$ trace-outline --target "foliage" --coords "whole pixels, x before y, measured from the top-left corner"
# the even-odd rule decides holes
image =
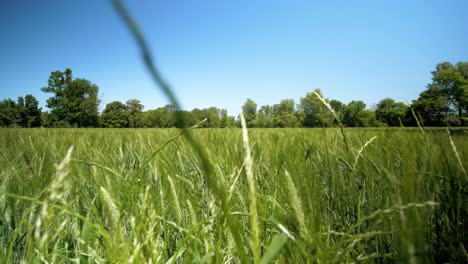
[[[40,106],[39,108],[39,103],[35,97],[30,94],[27,94],[24,99],[21,97],[18,98],[18,103],[19,111],[21,118],[20,123],[22,127],[37,127],[41,126],[41,114],[42,112]]]
[[[221,117],[220,122],[220,127],[223,128],[230,127],[234,125],[231,121],[228,115],[228,113],[226,109],[221,109],[220,112]]]
[[[22,96],[18,97],[17,103],[10,99],[6,99],[0,102],[0,127],[37,127],[41,126],[41,109],[37,100],[34,96],[28,94],[23,98]]]
[[[261,106],[258,113],[262,113],[260,117],[258,117],[258,121],[262,125],[266,122],[265,127],[270,128],[274,127],[275,125],[275,114],[272,106],[268,105],[265,105]],[[260,120],[264,118],[266,120]],[[261,127],[263,127],[262,126],[258,126]]]
[[[127,110],[129,114],[129,127],[135,128],[140,127],[142,127],[142,112],[144,107],[138,99],[128,99],[126,103]]]
[[[102,127],[113,128],[123,128],[128,127],[129,123],[130,115],[128,109],[126,105],[118,101],[114,101],[108,104],[107,104],[100,118],[100,123]]]
[[[48,86],[41,89],[44,92],[53,94],[54,95],[47,100],[47,107],[51,109],[49,117],[54,126],[62,126],[67,124],[75,127],[96,127],[98,123],[98,108],[99,104],[98,93],[98,89],[97,85],[93,84],[89,81],[85,79],[72,79],[72,70],[67,68],[64,72],[56,71],[52,72],[48,81]]]
[[[455,114],[458,118],[458,124],[463,125],[468,111],[468,62],[458,62],[455,66],[448,62],[444,62],[436,65],[436,69],[432,73],[432,82],[428,85],[426,90],[421,93],[419,98],[413,102],[412,107],[422,116],[423,120],[426,125],[443,125],[448,124],[450,117]]]
[[[274,121],[275,127],[299,127],[300,125],[300,121],[298,117],[297,113],[295,110],[295,104],[293,99],[282,99],[279,104],[277,104],[273,105],[272,109],[275,117]]]
[[[255,125],[256,116],[257,112],[257,104],[251,99],[247,99],[243,106],[242,105],[242,110],[248,127],[254,127]]]
[[[332,108],[336,113],[340,121],[343,119],[343,115],[344,109],[346,105],[340,101],[335,99],[333,99],[329,101],[329,103]],[[336,124],[337,120],[334,120],[333,123]]]
[[[257,119],[255,125],[256,123],[256,127],[260,128],[264,128],[268,127],[268,121],[266,115],[263,111],[259,111],[257,115]]]
[[[397,102],[390,98],[385,98],[380,101],[375,107],[375,111],[376,119],[384,123],[389,126],[399,126],[402,122],[407,112],[407,106],[402,102]]]
[[[213,128],[219,128],[220,126],[220,118],[221,112],[218,108],[214,107],[211,107],[207,109],[207,126]]]
[[[176,122],[175,119],[175,111],[171,105],[166,105],[166,106],[158,108],[153,110],[149,110],[143,113],[142,118],[142,122],[144,127],[152,127],[161,128],[174,127]]]
[[[355,101],[353,100],[344,108],[343,119],[342,121],[344,125],[351,127],[358,127],[381,126],[381,124],[377,121],[375,113],[372,111],[365,109],[366,105],[363,101]]]
[[[18,122],[19,116],[19,111],[16,103],[12,100],[8,98],[9,99],[5,99],[0,102],[0,126],[3,127],[9,127],[16,126]]]
[[[418,99],[413,102],[411,107],[422,117],[422,123],[427,126],[442,126],[446,124],[449,111],[449,108],[447,104],[446,98],[441,91],[437,87],[431,86],[426,90],[421,93]]]
[[[436,64],[436,68],[432,73],[432,81],[422,93],[409,106],[389,98],[382,99],[372,109],[368,109],[363,101],[355,100],[345,104],[335,99],[324,99],[324,103],[313,93],[317,93],[324,98],[322,91],[318,88],[306,94],[296,106],[294,99],[282,99],[278,104],[264,105],[257,109],[257,104],[251,99],[247,99],[242,108],[248,127],[270,128],[277,127],[330,127],[342,124],[349,127],[390,126],[417,126],[416,117],[420,124],[427,126],[463,126],[468,118],[468,62],[459,62],[455,65],[448,62]],[[98,123],[98,87],[86,79],[73,79],[71,69],[67,69],[63,72],[57,71],[52,72],[49,78],[47,87],[42,88],[43,92],[54,93],[47,101],[47,107],[51,110],[42,113],[37,101],[32,95],[18,98],[18,104],[8,98],[0,102],[0,127],[35,127],[39,126],[52,127],[96,127]],[[153,127],[162,128],[191,126],[205,120],[199,127],[206,128],[217,128],[240,127],[239,119],[229,115],[226,109],[212,107],[200,109],[196,108],[190,111],[177,109],[173,104],[143,112],[144,107],[138,99],[130,99],[125,102],[127,114],[123,113],[111,117],[116,123],[105,123],[100,126],[136,127]],[[335,113],[324,105],[325,101]],[[182,119],[177,120],[175,115],[180,115]],[[110,118],[101,116],[101,121]],[[128,122],[123,121],[128,115]]]
[[[302,97],[298,106],[300,112],[304,114],[303,125],[305,127],[313,127],[322,126],[323,122],[324,113],[325,113],[323,104],[314,93],[315,92],[319,94],[319,95],[323,97],[322,93],[320,89],[316,89],[312,92],[307,93],[305,97]]]

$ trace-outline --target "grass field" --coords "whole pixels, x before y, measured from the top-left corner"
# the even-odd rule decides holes
[[[467,190],[468,130],[453,130],[450,137],[445,129],[344,129],[346,141],[339,129],[250,129],[248,142],[243,140],[241,129],[196,129],[193,133],[207,154],[213,171],[207,173],[198,155],[177,129],[0,129],[0,263],[10,263],[202,263],[257,262],[298,263],[401,262],[406,263],[467,262],[468,225]],[[249,144],[251,151],[250,159],[246,148]]]

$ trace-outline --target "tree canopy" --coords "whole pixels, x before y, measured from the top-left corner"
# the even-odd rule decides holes
[[[38,100],[32,95],[29,94],[24,97],[20,96],[16,102],[10,99],[5,99],[0,102],[0,127],[26,127],[28,128],[41,126],[41,115],[42,115]]]
[[[100,123],[102,127],[115,128],[123,128],[128,127],[129,123],[130,113],[129,115],[128,109],[126,105],[118,101],[114,101],[108,104],[107,104],[104,110],[101,115],[100,119]]]
[[[455,64],[443,62],[436,65],[432,75],[431,81],[415,100],[410,104],[398,102],[391,98],[384,98],[369,108],[362,100],[353,100],[346,104],[338,100],[326,98],[320,89],[314,89],[304,95],[296,105],[294,99],[283,99],[276,104],[258,106],[254,99],[247,98],[242,108],[248,127],[270,128],[279,127],[327,127],[339,124],[349,127],[384,126],[415,126],[418,122],[426,126],[452,126],[465,125],[468,118],[468,62],[459,62]],[[73,78],[71,68],[64,71],[52,71],[48,79],[48,86],[40,89],[53,95],[46,100],[48,111],[42,111],[36,98],[30,94],[18,97],[17,101],[7,98],[0,101],[0,127],[98,127],[121,128],[154,127],[158,128],[190,126],[197,124],[202,128],[224,128],[240,126],[239,119],[229,114],[227,110],[215,107],[197,108],[190,111],[176,109],[171,105],[146,110],[141,101],[135,98],[128,100],[124,103],[117,101],[107,104],[100,115],[98,110],[100,101],[98,95],[98,86],[90,81],[82,78]],[[178,120],[177,116],[181,116],[185,122]]]
[[[255,125],[256,116],[257,110],[257,104],[251,99],[247,99],[247,100],[242,107],[242,112],[243,110],[245,120],[248,127],[254,127]]]
[[[390,98],[385,98],[376,104],[375,109],[376,118],[389,126],[399,126],[403,121],[405,117],[408,107],[402,102],[397,102]]]
[[[56,71],[52,72],[48,81],[48,86],[41,89],[44,92],[53,94],[54,95],[47,100],[47,106],[50,110],[49,117],[54,127],[55,126],[91,127],[96,127],[98,124],[98,108],[99,104],[98,93],[98,86],[85,79],[73,79],[72,74],[72,70],[67,68],[64,72]]]
[[[412,108],[422,116],[422,122],[426,125],[434,126],[447,125],[464,125],[468,109],[468,62],[458,62],[455,66],[449,62],[444,62],[436,65],[436,69],[432,73],[432,82],[427,85],[427,89],[420,94],[419,98],[413,101]]]

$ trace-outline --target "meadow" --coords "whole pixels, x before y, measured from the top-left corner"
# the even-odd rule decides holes
[[[0,263],[7,263],[348,263],[352,262],[373,263],[417,263],[466,262],[468,202],[467,188],[468,130],[462,128],[453,130],[412,128],[346,129],[330,128],[300,129],[248,129],[248,140],[244,140],[241,129],[194,129],[190,132],[199,142],[211,167],[207,169],[197,151],[177,129],[0,129]]]

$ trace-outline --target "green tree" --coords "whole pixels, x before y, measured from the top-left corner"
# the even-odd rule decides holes
[[[157,123],[156,111],[155,109],[153,110],[148,110],[142,113],[142,117],[141,120],[143,127],[151,128],[152,127],[157,127],[156,123]]]
[[[381,121],[389,126],[399,126],[404,118],[407,111],[407,106],[402,102],[397,102],[390,98],[385,98],[378,102],[375,108],[375,113],[377,120]]]
[[[202,123],[199,127],[206,128],[211,128],[226,127],[228,124],[228,119],[227,112],[226,110],[222,110],[215,107],[209,107],[211,108],[200,109],[196,109],[198,108],[193,109],[191,113],[193,117],[196,121],[196,123],[198,123],[206,119],[206,122]]]
[[[108,104],[107,104],[104,110],[101,115],[100,122],[101,120],[101,126],[111,128],[123,128],[128,127],[129,121],[129,115],[128,110],[126,105],[118,101],[114,101]]]
[[[196,122],[197,123],[199,123],[204,120],[209,118],[208,117],[209,113],[208,113],[207,109],[200,109],[196,108],[191,111],[192,115]],[[208,120],[207,121],[201,124],[200,126],[201,128],[205,128],[209,127],[209,122],[207,122]]]
[[[44,127],[51,127],[52,125],[52,121],[51,123],[49,112],[45,111],[44,110],[41,114],[41,125]]]
[[[257,110],[257,105],[253,100],[249,99],[248,98],[242,107],[242,109],[246,123],[248,127],[254,127],[255,125],[256,116]]]
[[[98,98],[98,86],[85,79],[74,79],[69,87],[69,91],[67,91],[69,117],[67,121],[73,126],[84,127],[97,127],[98,125],[99,114],[98,109],[100,102]]]
[[[358,120],[357,122],[359,112],[360,112],[364,110],[366,106],[364,102],[362,101],[356,101],[354,100],[347,104],[343,115],[343,119],[342,121],[344,125],[352,127],[356,127],[358,123]]]
[[[273,107],[273,110],[276,115],[278,115],[286,113],[294,113],[295,111],[295,104],[293,99],[282,99],[279,104],[275,104]]]
[[[340,122],[343,118],[344,111],[345,105],[341,101],[334,99],[333,99],[329,101],[329,103],[332,108],[335,112],[337,116],[340,120]],[[335,119],[333,123],[335,123],[338,121],[336,120]]]
[[[463,82],[458,88],[458,92],[457,96],[459,101],[458,110],[458,115],[461,121],[461,125],[465,125],[467,123],[468,119],[467,114],[468,116],[468,62],[458,62],[456,65],[464,81]]]
[[[299,125],[298,119],[297,116],[292,113],[286,112],[285,113],[281,113],[281,114],[276,116],[275,125],[277,127],[283,127],[281,128],[290,127],[298,127]]]
[[[264,116],[266,120],[266,126],[264,127],[268,127],[271,128],[275,126],[275,115],[273,109],[273,107],[269,105],[264,105],[260,107],[259,113],[263,113]]]
[[[206,108],[208,127],[215,128],[221,127],[220,126],[220,120],[221,122],[220,115],[220,111],[218,108],[214,107],[211,107],[207,109]]]
[[[72,81],[72,71],[68,68],[63,72],[59,71],[55,71],[50,74],[48,81],[48,86],[41,89],[43,92],[55,94],[47,100],[47,107],[51,110],[49,114],[49,118],[53,124],[59,121],[67,122],[68,108],[68,104],[66,96],[66,91],[70,85]]]
[[[141,127],[142,125],[142,115],[144,106],[141,103],[138,99],[130,99],[126,101],[126,105],[128,110],[129,116],[129,127],[135,128],[137,127]]]
[[[436,65],[436,69],[432,73],[432,82],[428,86],[427,92],[435,92],[445,97],[446,103],[448,108],[448,112],[446,112],[446,118],[452,112],[456,113],[460,121],[463,125],[463,117],[466,112],[466,108],[468,103],[468,62],[458,62],[455,66],[448,62],[444,62]]]
[[[323,97],[321,90],[317,88],[312,92],[307,93],[306,96],[302,97],[298,106],[299,111],[303,116],[303,126],[308,127],[313,127],[322,126],[326,119],[332,122],[331,117],[326,118],[328,110],[323,109],[326,108],[321,101],[313,92],[317,93]]]
[[[382,123],[377,120],[376,117],[375,112],[371,110],[365,109],[364,110],[359,112],[357,115],[356,122],[357,122],[355,126],[358,127],[378,127],[382,126]]]
[[[164,122],[163,127],[169,127],[167,128],[174,127],[175,127],[176,121],[176,111],[177,111],[174,105],[170,104],[168,104],[163,107],[163,120]]]
[[[293,99],[282,99],[279,104],[277,104],[273,105],[273,111],[275,115],[275,126],[278,127],[298,127],[300,122],[300,121],[297,114],[295,110],[295,104]]]
[[[144,112],[142,116],[142,122],[144,127],[168,128],[178,125],[180,126],[182,124],[176,124],[175,113],[175,108],[171,105],[166,105],[166,106]],[[187,117],[192,118],[192,115]]]
[[[190,111],[181,110],[177,110],[176,114],[181,114],[179,115],[183,117],[184,122],[179,121],[181,120],[176,119],[174,122],[174,126],[178,128],[182,128],[183,126],[184,125],[188,127],[190,127],[196,124],[196,120],[195,119]]]
[[[342,121],[344,125],[351,127],[361,127],[378,126],[382,125],[376,119],[375,113],[373,111],[365,109],[366,105],[363,101],[355,101],[353,100],[345,107]]]
[[[268,121],[264,112],[263,111],[259,111],[257,115],[256,126],[260,128],[266,128],[268,124]]]
[[[335,99],[333,99],[329,101],[329,103],[332,108],[335,112],[342,112],[344,108],[345,105],[340,101]]]
[[[228,126],[226,127],[236,127],[236,120],[235,116],[229,116],[228,119]]]
[[[41,126],[41,108],[39,107],[39,103],[35,97],[29,94],[23,98],[22,96],[18,97],[17,103],[17,107],[19,116],[18,124],[23,127],[37,127]]]
[[[17,125],[21,127],[28,127],[27,124],[27,113],[25,105],[25,101],[23,97],[21,96],[19,97],[18,97],[16,106],[18,114],[17,121]]]
[[[51,109],[50,116],[51,121],[58,126],[62,126],[68,124],[72,126],[87,127],[92,127],[97,126],[98,120],[98,108],[99,104],[98,93],[98,88],[96,85],[85,79],[72,79],[72,71],[67,68],[64,72],[56,71],[52,72],[49,78],[47,87],[43,87],[41,90],[47,93],[53,93],[54,95],[47,100],[47,107]]]
[[[220,126],[221,128],[225,128],[229,126],[229,118],[228,113],[226,109],[221,109],[220,111],[221,117],[220,122]]]
[[[436,87],[432,86],[420,94],[418,99],[413,101],[411,107],[414,111],[420,118],[421,123],[427,126],[442,126],[446,124],[448,115],[450,110],[446,100],[446,97],[441,90]],[[411,111],[407,111],[407,120],[415,120]]]
[[[17,126],[20,117],[18,109],[17,103],[9,98],[5,99],[0,102],[0,126],[3,127],[10,127]]]

